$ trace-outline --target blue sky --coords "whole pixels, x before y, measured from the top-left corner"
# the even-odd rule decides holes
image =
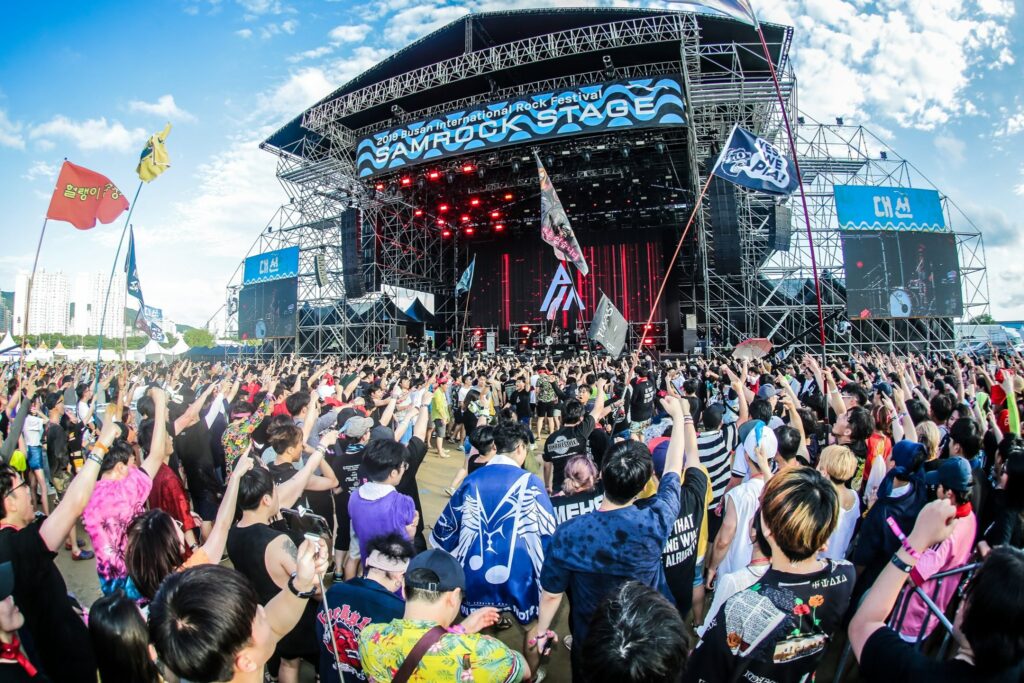
[[[256,148],[266,134],[345,81],[409,42],[468,12],[551,5],[612,4],[497,0],[433,3],[387,0],[371,3],[286,0],[186,0],[137,3],[11,3],[0,31],[0,191],[0,289],[12,289],[17,270],[29,270],[57,168],[65,157],[109,176],[130,196],[138,183],[133,170],[145,139],[169,120],[175,125],[168,142],[173,168],[142,190],[134,216],[140,274],[147,301],[176,321],[202,325],[223,302],[224,288],[246,250],[286,197],[274,177],[274,157]],[[822,121],[839,116],[868,126],[955,200],[984,232],[993,312],[999,318],[1024,318],[1024,259],[1019,258],[1024,236],[1024,19],[1011,0],[881,0],[764,0],[755,3],[762,19],[793,25],[801,109]],[[40,262],[42,268],[69,272],[109,270],[120,229],[119,222],[84,233],[62,223],[50,223]]]

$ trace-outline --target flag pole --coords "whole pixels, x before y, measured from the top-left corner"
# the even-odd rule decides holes
[[[140,180],[127,214],[113,262],[105,295],[100,324],[97,355],[93,388],[94,396],[97,391],[100,379],[101,357],[103,346],[105,317],[107,312],[112,281],[116,270],[124,238],[129,228],[129,223],[134,210],[137,199],[144,182]],[[124,313],[122,309],[122,326]]]
[[[470,300],[471,298],[472,284],[471,282],[470,289],[466,292],[467,297],[465,307],[463,319],[459,335],[459,353],[462,353],[463,350],[464,336],[466,325],[468,318],[468,312]]]
[[[789,117],[775,67],[760,23],[754,15],[755,26],[773,82],[787,135],[795,170],[797,175],[798,187],[801,199],[807,236],[813,277],[815,286],[817,310],[819,321],[819,331],[823,368],[826,363],[826,339],[821,291],[812,230],[810,224],[807,200],[800,168],[797,149]]]
[[[675,265],[687,235],[705,196],[714,175],[714,168],[712,168],[702,189],[695,202],[689,218],[685,226],[674,253],[667,267],[643,330],[644,334],[649,327],[655,312],[662,296],[670,274]],[[643,337],[641,337],[640,351],[643,349]]]
[[[20,388],[22,371],[25,364],[25,349],[28,337],[29,329],[30,307],[32,288],[44,237],[49,218],[44,219],[34,259],[32,270],[27,283],[24,322],[21,344],[21,355],[19,364],[18,379],[18,383]]]

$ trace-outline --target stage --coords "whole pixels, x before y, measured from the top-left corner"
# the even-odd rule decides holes
[[[837,186],[929,185],[894,150],[880,156],[873,150],[882,144],[863,128],[795,119],[797,150],[789,150],[768,65],[753,27],[731,19],[688,12],[608,8],[525,10],[468,15],[420,39],[343,85],[270,136],[261,146],[280,158],[278,175],[293,198],[250,248],[250,257],[286,247],[299,247],[294,333],[265,336],[271,351],[315,355],[378,352],[448,342],[475,351],[544,347],[548,338],[579,338],[604,294],[629,322],[630,346],[685,353],[697,348],[728,348],[749,337],[771,337],[776,344],[806,345],[819,319],[811,266],[812,239],[820,274],[821,302],[832,348],[935,348],[952,341],[952,319],[987,307],[983,250],[977,230],[963,223],[937,227],[952,238],[961,297],[943,296],[950,306],[925,310],[921,316],[855,315],[848,308],[847,275],[835,196]],[[732,126],[738,124],[799,158],[808,205],[806,215],[799,201],[783,201],[708,178],[712,166]],[[544,164],[589,265],[588,273],[558,261],[540,234],[538,163]],[[765,41],[786,102],[796,104],[796,83],[790,59],[793,28],[764,24]],[[238,319],[240,294],[253,284],[239,280],[228,288],[228,310],[240,335],[248,330]],[[455,285],[471,262],[476,265],[471,289],[456,296]],[[674,262],[672,256],[691,215],[695,218]],[[257,298],[246,294],[246,322]]]

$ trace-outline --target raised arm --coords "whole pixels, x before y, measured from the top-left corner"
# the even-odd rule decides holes
[[[250,457],[242,457],[238,461],[228,480],[228,484],[219,507],[213,527],[202,547],[212,562],[219,562],[224,553],[227,537],[231,527],[236,508],[238,490],[242,475],[253,468],[255,461]]]
[[[336,443],[338,435],[336,431],[331,431],[324,434],[317,449],[310,455],[305,464],[295,476],[278,485],[278,495],[281,507],[291,508],[307,487],[314,473],[323,461],[324,454],[327,448]],[[339,486],[335,477],[333,488]],[[330,476],[334,476],[332,471]]]
[[[689,413],[689,401],[671,397],[666,397],[660,401],[662,406],[672,419],[673,429],[665,461],[664,474],[674,473],[681,477],[685,456],[686,467],[691,467],[699,465],[697,453],[696,436],[693,425],[693,420]]]
[[[167,436],[167,425],[168,413],[166,392],[161,389],[155,389],[150,392],[154,403],[154,428],[148,454],[139,467],[148,474],[151,479],[155,477],[163,461],[164,453],[164,446]]]

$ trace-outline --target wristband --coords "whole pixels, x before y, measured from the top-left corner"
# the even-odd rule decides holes
[[[90,451],[86,458],[87,461],[95,462],[97,465],[101,466],[104,458],[101,456],[96,455],[95,451]]]
[[[900,559],[896,553],[891,557],[890,563],[905,574],[909,574],[913,569],[912,565],[909,564]]]
[[[305,599],[309,599],[315,595],[315,586],[307,591],[299,591],[294,584],[294,581],[297,576],[297,573],[293,572],[290,576],[287,586],[290,591],[297,597]]]
[[[903,549],[916,561],[920,560],[921,554],[909,544],[909,541],[896,522],[893,517],[889,516],[887,522],[890,528],[899,540]]]
[[[102,442],[98,441],[92,445],[92,450],[99,450],[103,456],[109,451],[109,447],[105,445]]]
[[[550,630],[546,630],[545,632],[541,634],[539,633],[536,637],[528,639],[527,644],[531,647],[536,646],[538,640],[542,638],[549,639],[555,636],[554,632]]]

